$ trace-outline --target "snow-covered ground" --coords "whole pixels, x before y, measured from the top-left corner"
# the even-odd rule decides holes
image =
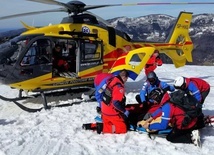
[[[201,155],[211,155],[214,151],[214,133],[212,127],[207,127],[201,130],[202,148],[198,148],[192,144],[174,144],[169,142],[163,138],[156,137],[153,141],[147,135],[132,131],[125,134],[116,135],[110,134],[101,134],[99,135],[95,132],[82,130],[81,126],[83,123],[92,122],[97,114],[95,109],[98,103],[94,102],[85,102],[68,107],[56,108],[35,113],[29,113],[22,110],[13,103],[0,100],[0,155],[80,155],[78,154],[87,155],[114,155],[146,154],[153,155]],[[155,70],[160,79],[172,84],[175,77],[180,76],[195,77],[199,77],[209,82],[211,86],[211,91],[205,102],[203,109],[205,114],[214,115],[214,79],[213,66],[186,66],[181,68],[175,69],[173,65],[164,65]],[[127,104],[132,103],[136,103],[135,96],[140,90],[144,80],[144,74],[142,72],[135,82],[130,80],[126,83],[127,93]],[[65,95],[61,97],[47,97],[49,104],[70,103],[78,99],[72,99],[72,95]],[[18,92],[17,90],[12,90],[8,87],[0,84],[0,94],[9,97],[13,97],[17,96]],[[41,107],[42,98],[37,98],[24,101],[23,105],[33,108]]]

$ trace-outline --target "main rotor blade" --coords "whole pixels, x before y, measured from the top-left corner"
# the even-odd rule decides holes
[[[23,16],[33,15],[45,13],[54,12],[66,12],[71,13],[73,12],[80,13],[87,10],[100,8],[104,7],[123,6],[129,6],[148,5],[200,5],[205,4],[209,5],[210,4],[214,4],[214,2],[153,2],[143,3],[145,2],[140,3],[136,3],[118,4],[94,5],[86,5],[80,1],[71,1],[67,3],[63,3],[55,0],[26,0],[29,1],[36,2],[45,4],[58,5],[63,7],[63,8],[48,10],[31,12],[18,14],[11,15],[0,17],[0,20],[6,19]],[[79,7],[76,7],[77,6]]]
[[[72,9],[65,3],[53,0],[26,0],[29,1],[36,2],[46,4],[55,5],[62,6],[68,9],[68,10]]]
[[[146,3],[142,2],[143,3],[133,3],[119,4],[114,4],[114,6],[129,6],[144,5],[194,5],[209,4],[214,4],[214,2],[150,2]]]
[[[91,9],[95,9],[105,7],[110,7],[117,6],[121,6],[121,4],[108,4],[110,5],[106,4],[108,5],[88,5],[84,7],[83,11],[90,10]]]
[[[64,3],[53,0],[26,0],[29,1],[36,2],[46,4],[54,5],[58,5],[63,6],[61,5],[66,3]]]
[[[47,10],[39,11],[24,13],[23,13],[11,15],[0,17],[0,21],[1,20],[12,18],[24,16],[34,15],[39,14],[53,12],[66,12],[68,11],[64,8],[59,8],[57,9]]]
[[[67,3],[63,3],[55,0],[26,0],[29,1],[36,2],[45,4],[58,5],[65,7],[68,9],[69,5],[67,4],[80,4],[84,5],[82,4],[85,4],[80,1],[71,1]],[[108,4],[104,5],[89,5],[85,6],[83,10],[81,11],[86,11],[86,10],[99,8],[104,7],[119,6],[121,6],[121,4]]]

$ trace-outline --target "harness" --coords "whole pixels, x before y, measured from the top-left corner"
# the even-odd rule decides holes
[[[111,103],[112,97],[112,92],[113,88],[117,85],[120,85],[121,87],[121,83],[118,82],[111,86],[110,85],[111,81],[112,83],[113,78],[111,78],[108,82],[106,88],[103,93],[102,100],[106,105],[109,105]]]

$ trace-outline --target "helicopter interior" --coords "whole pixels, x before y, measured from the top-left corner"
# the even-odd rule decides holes
[[[62,38],[52,38],[41,36],[31,39],[30,40],[29,35],[26,39],[25,37],[21,37],[15,40],[11,44],[18,46],[13,51],[10,57],[7,57],[7,64],[15,65],[21,69],[20,73],[26,75],[26,78],[29,78],[29,76],[36,76],[38,69],[44,73],[52,72],[53,77],[58,77],[60,76],[68,78],[78,78],[78,73],[82,70],[102,63],[103,49],[102,42],[95,40],[80,39]],[[57,49],[59,47],[58,53],[56,53]],[[23,51],[25,52],[18,52]]]

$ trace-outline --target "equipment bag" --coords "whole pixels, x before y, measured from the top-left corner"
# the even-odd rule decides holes
[[[202,109],[201,111],[202,106],[199,101],[196,100],[195,97],[189,94],[186,94],[185,91],[179,90],[170,94],[170,102],[174,104],[176,106],[180,108],[185,112],[185,116],[183,121],[182,124],[183,127],[187,126],[191,121],[192,119],[196,118],[202,114]]]
[[[103,102],[107,105],[109,105],[111,101],[112,95],[112,90],[107,87],[104,92],[102,98]]]
[[[107,85],[107,86],[103,93],[102,100],[106,105],[109,105],[112,99],[112,93],[114,86],[119,85],[120,85],[120,83],[116,83],[112,86],[110,87],[109,83],[110,85],[111,81],[110,81]]]

